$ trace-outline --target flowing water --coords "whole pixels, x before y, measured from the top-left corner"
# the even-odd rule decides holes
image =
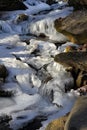
[[[72,12],[72,8],[67,6],[61,1],[51,5],[46,4],[44,1],[36,0],[27,0],[23,3],[29,8],[23,12],[23,10],[7,12],[0,12],[0,63],[5,65],[9,73],[8,78],[7,76],[6,81],[1,87],[6,90],[14,92],[14,96],[9,98],[0,98],[0,115],[4,114],[11,115],[12,119],[9,126],[15,130],[21,128],[25,123],[30,122],[40,116],[39,122],[43,125],[38,128],[40,130],[45,130],[46,125],[52,120],[57,118],[69,112],[76,98],[76,94],[72,92],[65,93],[65,86],[73,86],[74,83],[73,78],[70,73],[65,71],[65,68],[59,64],[54,62],[54,56],[59,53],[63,52],[65,46],[73,43],[65,42],[68,40],[63,35],[57,32],[54,27],[54,20],[57,18],[64,17],[68,15]],[[25,14],[29,17],[24,21],[19,18],[19,14]],[[58,43],[63,43],[61,42],[67,43],[59,47]],[[36,130],[33,128],[29,130]]]

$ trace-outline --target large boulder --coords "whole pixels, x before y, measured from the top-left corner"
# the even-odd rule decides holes
[[[20,1],[22,0],[0,0],[0,11],[6,11],[19,10],[24,10],[28,8]]]
[[[73,108],[72,109],[70,114],[65,124],[64,130],[87,130],[87,96],[82,96],[78,98]]]
[[[67,71],[70,71],[75,80],[75,84],[76,86],[74,87],[78,88],[82,86],[87,84],[87,52],[81,52],[83,51],[79,52],[73,52],[61,53],[55,56],[54,60],[56,61],[54,62],[57,62],[61,64],[65,67]]]
[[[87,52],[69,52],[65,53],[61,53],[55,56],[54,60],[59,63],[66,67],[71,67],[77,70],[77,69],[85,71],[87,71]]]
[[[70,6],[74,6],[76,10],[77,9],[80,9],[87,8],[87,0],[68,0],[68,2]]]
[[[55,20],[54,22],[54,26],[58,32],[59,32],[65,35],[70,41],[74,43],[81,44],[87,43],[87,10],[83,10],[85,11],[76,11],[74,12],[70,15],[65,18],[60,18]]]

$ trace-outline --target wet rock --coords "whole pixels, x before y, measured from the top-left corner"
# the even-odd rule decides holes
[[[83,44],[87,43],[87,10],[83,11],[76,11],[74,12],[70,15],[65,18],[60,18],[55,20],[54,25],[57,31],[65,35],[71,42],[79,44]]]
[[[82,96],[78,98],[73,108],[72,109],[72,110],[65,124],[64,130],[87,130],[87,96]]]
[[[44,130],[64,130],[65,123],[68,117],[68,114],[64,116],[59,118],[59,119],[54,120],[50,123],[48,125],[46,129]]]
[[[19,0],[12,0],[14,1],[8,0],[0,0],[0,11],[7,11],[20,10],[24,10],[28,8]]]
[[[51,75],[50,75],[47,77],[46,78],[44,81],[44,83],[46,83],[53,79]]]
[[[63,65],[66,69],[66,70],[71,72],[73,76],[75,81],[75,86],[76,84],[77,88],[87,84],[87,52],[69,52],[65,53],[62,53],[55,56],[54,60],[59,63]]]
[[[28,18],[28,15],[24,14],[19,14],[16,19],[15,22],[18,23],[28,20],[29,16]]]
[[[0,89],[0,97],[11,97],[15,94],[14,93],[13,91],[7,91]]]
[[[45,68],[41,68],[38,72],[37,74],[42,83],[46,83],[53,79],[52,77]]]
[[[13,130],[10,128],[9,121],[12,120],[11,116],[6,115],[2,115],[1,117],[0,115],[0,130]]]
[[[44,33],[40,33],[39,36],[39,37],[44,38],[46,38],[46,35]]]
[[[0,81],[5,81],[5,79],[8,75],[8,72],[5,66],[4,65],[0,65]]]
[[[75,9],[80,9],[80,10],[84,8],[87,8],[87,0],[68,0],[68,2],[70,6],[74,6]]]

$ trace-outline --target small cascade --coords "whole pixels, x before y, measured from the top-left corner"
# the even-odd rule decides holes
[[[54,65],[55,64],[54,62],[52,66],[51,63],[48,67],[50,71],[49,72],[52,77],[52,79],[50,80],[45,84],[40,87],[39,91],[42,96],[48,99],[53,103],[57,104],[59,106],[65,107],[64,106],[66,102],[64,101],[69,99],[66,98],[68,98],[67,96],[66,89],[69,90],[73,88],[74,84],[74,80],[71,74],[70,73],[65,71],[64,68],[62,69],[61,70],[62,66],[59,65],[60,69],[59,70],[58,66],[57,64],[54,69]],[[54,76],[53,73],[55,72],[56,72]],[[70,98],[69,100],[71,100]]]
[[[54,28],[54,20],[50,18],[48,19],[44,19],[33,23],[33,22],[30,24],[28,28],[26,28],[26,32],[29,32],[35,35],[40,36],[38,35],[43,34],[48,37],[49,37],[49,39],[56,41],[61,41],[61,39],[64,40],[66,39],[65,36],[64,36],[61,34],[55,31],[57,30]]]

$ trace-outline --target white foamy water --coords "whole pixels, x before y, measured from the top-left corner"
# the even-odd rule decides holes
[[[15,130],[21,127],[26,123],[34,119],[39,116],[46,117],[46,121],[43,121],[40,130],[45,130],[46,125],[52,120],[57,118],[65,114],[70,111],[74,102],[78,95],[72,91],[65,94],[65,87],[71,86],[71,89],[74,83],[73,78],[70,73],[65,71],[65,68],[59,64],[54,62],[54,57],[55,55],[64,51],[64,47],[69,44],[69,45],[72,43],[68,43],[62,46],[57,49],[56,45],[51,41],[58,41],[56,42],[66,41],[66,38],[61,34],[57,32],[54,27],[54,20],[57,18],[66,16],[72,12],[72,8],[66,7],[62,9],[59,8],[67,4],[62,2],[56,4],[50,5],[46,4],[44,0],[27,0],[23,3],[25,3],[28,9],[24,11],[16,11],[2,12],[0,20],[0,63],[5,65],[9,73],[8,77],[6,79],[6,83],[2,84],[2,88],[6,90],[14,92],[14,96],[10,98],[0,98],[0,112],[1,116],[4,113],[12,116],[12,119],[10,123],[11,128]],[[29,18],[25,21],[17,22],[18,15],[25,13]],[[48,37],[47,40],[43,38],[42,40],[36,37],[42,33]]]

